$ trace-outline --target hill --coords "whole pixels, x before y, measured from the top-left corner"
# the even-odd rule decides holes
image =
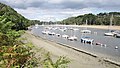
[[[109,25],[110,23],[110,19],[113,14],[113,21],[112,19],[113,25],[120,25],[120,12],[110,12],[108,13],[100,13],[96,15],[91,13],[77,16],[78,17],[72,17],[65,19],[60,23],[63,24],[67,24],[67,25],[71,24],[75,24],[80,25],[85,24],[86,20],[88,21],[88,25]]]
[[[17,11],[16,11],[12,8],[11,7],[6,5],[2,3],[0,3],[0,16],[3,16],[1,17],[6,18],[6,21],[10,21],[15,24],[12,28],[13,29],[19,30],[26,29],[26,27],[30,25],[30,20],[29,20],[21,15],[22,14],[17,13]]]

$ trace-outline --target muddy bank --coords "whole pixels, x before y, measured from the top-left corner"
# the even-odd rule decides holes
[[[110,64],[104,61],[100,58],[96,58],[84,53],[80,52],[77,51],[67,47],[65,47],[61,45],[47,40],[34,36],[33,36],[28,30],[24,36],[36,46],[34,47],[40,48],[44,48],[45,50],[50,52],[51,54],[52,52],[52,56],[54,56],[56,58],[60,56],[66,56],[71,59],[71,63],[70,63],[68,68],[120,68],[112,64]]]

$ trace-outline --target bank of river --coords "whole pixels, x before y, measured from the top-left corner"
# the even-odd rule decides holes
[[[112,64],[107,63],[100,58],[96,58],[84,53],[80,52],[77,51],[67,47],[61,45],[54,42],[49,41],[45,39],[41,38],[37,36],[32,35],[31,32],[27,31],[25,35],[23,36],[25,37],[34,44],[35,47],[40,48],[44,48],[45,50],[50,52],[51,54],[52,52],[52,56],[57,57],[61,56],[65,56],[71,59],[71,63],[70,63],[68,68],[120,68]]]
[[[110,26],[98,25],[57,25],[58,26],[63,26],[76,27],[86,27],[90,28],[103,29],[108,29],[109,27],[111,28],[109,29],[116,30],[120,30],[120,26],[112,26],[110,27]],[[56,25],[55,25],[55,26],[56,26]]]

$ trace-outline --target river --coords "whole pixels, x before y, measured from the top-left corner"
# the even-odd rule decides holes
[[[37,28],[35,27],[32,28],[32,32],[33,34],[49,40],[53,40],[52,41],[61,43],[66,44],[70,46],[72,46],[86,51],[97,54],[98,55],[101,57],[107,58],[120,62],[120,48],[116,49],[115,50],[115,46],[116,46],[120,47],[120,38],[117,38],[109,36],[104,36],[104,33],[107,32],[108,32],[108,30],[102,29],[87,28],[88,29],[91,30],[92,33],[88,34],[82,34],[80,31],[84,29],[86,29],[86,28],[80,27],[73,27],[71,28],[76,28],[80,30],[72,31],[74,30],[69,30],[63,31],[56,29],[57,30],[49,29],[51,30],[47,29],[44,28],[48,26],[38,26]],[[42,34],[43,29],[44,30],[50,30],[49,31],[61,34],[61,35],[66,34],[70,36],[73,35],[77,36],[78,40],[76,41],[71,41],[67,39],[60,37],[59,37],[55,35],[50,36],[52,35],[46,35]],[[97,42],[99,42],[103,44],[106,44],[106,46],[102,46],[93,44],[94,45],[89,44],[85,44],[80,42],[80,40],[82,36],[88,36],[93,39],[94,39],[94,43]],[[65,28],[69,29],[72,27],[66,26],[68,27],[62,26],[54,26],[54,28],[58,27],[61,28]]]

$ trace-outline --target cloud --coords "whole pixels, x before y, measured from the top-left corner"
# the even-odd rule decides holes
[[[120,7],[119,9],[120,4],[120,0],[110,0],[112,1],[108,0],[1,0],[1,2],[11,6],[12,7],[20,13],[26,17],[30,19],[46,20],[48,21],[51,20],[61,20],[68,17],[80,15],[88,13],[96,13],[94,14],[101,12],[117,11],[120,11]]]
[[[30,19],[34,19],[35,21],[35,19],[43,21],[59,21],[66,18],[73,16],[76,16],[88,13],[92,13],[92,9],[90,8],[78,9],[80,10],[73,9],[75,10],[71,9],[61,9],[63,10],[55,9],[50,10],[48,9],[44,9],[31,7],[29,8],[25,9],[27,10],[21,9],[16,8],[15,10],[16,10],[23,15]]]
[[[76,9],[91,8],[91,7],[94,8],[106,8],[104,9],[111,8],[112,9],[120,6],[120,0],[114,0],[116,1],[112,0],[110,1],[108,0],[1,0],[1,2],[5,3],[13,7],[14,8],[18,8],[25,9],[29,7],[36,7],[40,8],[53,9],[59,8],[60,9],[67,8]]]

